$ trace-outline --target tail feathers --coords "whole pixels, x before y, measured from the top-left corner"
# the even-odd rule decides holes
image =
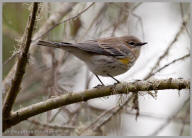
[[[62,48],[66,46],[72,46],[72,44],[71,43],[63,42],[57,42],[45,41],[41,40],[36,44],[40,46],[53,47],[58,48]]]

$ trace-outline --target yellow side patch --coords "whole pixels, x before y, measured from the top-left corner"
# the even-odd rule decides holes
[[[123,59],[119,59],[120,62],[124,64],[129,64],[130,62],[129,58],[125,58]]]

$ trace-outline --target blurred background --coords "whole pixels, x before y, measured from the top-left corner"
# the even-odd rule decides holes
[[[190,18],[190,3],[162,3],[158,2],[122,3],[63,3],[55,2],[53,3],[41,3],[38,18],[33,36],[33,40],[41,39],[53,41],[76,42],[80,42],[86,40],[114,36],[133,35],[148,43],[143,47],[139,58],[133,67],[128,72],[115,77],[122,82],[128,82],[146,79],[158,79],[179,78],[190,79],[190,43],[191,33],[189,28]],[[139,106],[140,114],[136,120],[135,116],[136,112],[133,108],[131,103],[127,104],[121,110],[117,110],[129,96],[112,96],[94,99],[88,101],[65,106],[59,108],[33,117],[27,120],[22,122],[6,131],[3,135],[87,135],[136,136],[148,136],[152,135],[167,136],[190,135],[190,117],[189,90],[164,90],[155,92],[150,95],[145,92],[139,92]],[[30,56],[29,61],[23,81],[21,90],[17,98],[14,106],[14,110],[45,100],[53,96],[58,96],[70,92],[79,92],[86,89],[90,89],[100,84],[96,77],[91,73],[84,63],[69,53],[63,50],[36,46],[34,42],[30,48]],[[3,3],[3,88],[3,97],[11,84],[11,79],[14,73],[14,66],[18,51],[30,12],[31,7],[31,3]],[[107,77],[100,77],[105,85],[113,84],[115,81]],[[59,23],[63,22],[57,26],[51,26],[55,23]],[[52,27],[52,30],[48,31]]]

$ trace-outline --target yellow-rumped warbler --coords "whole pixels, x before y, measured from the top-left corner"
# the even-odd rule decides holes
[[[128,70],[133,66],[139,55],[141,46],[145,45],[146,43],[147,42],[142,42],[137,38],[133,36],[124,36],[120,37],[114,37],[104,38],[93,40],[89,40],[84,42],[78,43],[57,42],[43,41],[39,41],[37,45],[49,47],[61,48],[71,53],[86,63],[89,68],[96,76],[102,84],[103,85],[104,85],[97,75],[112,77],[114,79],[118,82],[120,82],[112,76],[116,76],[126,72]]]

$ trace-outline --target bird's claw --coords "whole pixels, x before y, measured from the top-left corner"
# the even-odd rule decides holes
[[[104,86],[106,85],[104,85],[99,84],[93,88],[100,88]]]

